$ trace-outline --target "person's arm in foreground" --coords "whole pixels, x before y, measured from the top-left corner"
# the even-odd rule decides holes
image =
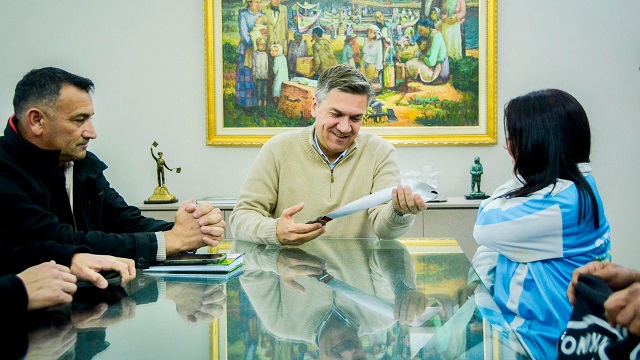
[[[72,274],[82,281],[89,281],[99,288],[106,288],[108,284],[104,278],[99,272],[112,270],[119,272],[122,278],[121,286],[136,277],[134,260],[104,255],[90,254],[91,249],[87,246],[60,244],[53,241],[41,241],[27,243],[16,247],[6,244],[0,243],[0,250],[2,254],[0,269],[0,273],[7,274],[14,274],[19,273],[30,267],[46,262],[53,261],[58,264],[69,268]]]
[[[567,291],[567,295],[571,303],[574,304],[576,297],[575,287],[580,274],[591,274],[602,278],[610,287],[614,292],[606,301],[604,305],[606,319],[612,325],[618,324],[627,328],[629,332],[635,335],[640,335],[640,271],[633,270],[608,262],[603,262],[593,261],[575,270],[572,275],[572,280]]]
[[[70,303],[72,300],[72,295],[77,291],[76,281],[76,277],[72,275],[69,268],[51,261],[34,266],[29,268],[17,275],[24,285],[28,299],[27,309],[32,310],[39,309],[51,306]]]

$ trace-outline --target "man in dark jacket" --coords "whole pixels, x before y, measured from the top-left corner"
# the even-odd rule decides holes
[[[167,256],[196,249],[206,245],[215,246],[221,241],[225,226],[220,210],[206,203],[196,207],[193,201],[183,203],[176,214],[176,222],[172,223],[143,217],[138,209],[127,204],[117,191],[112,188],[102,172],[108,167],[93,154],[87,151],[88,142],[97,136],[91,120],[94,113],[92,98],[93,81],[59,69],[51,67],[29,71],[17,85],[13,101],[15,114],[10,118],[0,143],[0,205],[3,215],[0,219],[0,241],[18,245],[29,239],[33,241],[51,240],[63,244],[86,245],[96,254],[103,254],[134,259],[137,268],[147,268],[151,262],[164,260]]]

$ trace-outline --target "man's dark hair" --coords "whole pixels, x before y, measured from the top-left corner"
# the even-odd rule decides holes
[[[88,93],[94,91],[94,83],[89,79],[72,74],[62,69],[51,67],[34,69],[29,72],[20,80],[16,86],[13,100],[14,112],[18,118],[32,106],[37,105],[51,106],[57,101],[61,89],[63,85],[71,85]]]
[[[375,97],[370,83],[362,73],[346,64],[338,64],[324,71],[319,77],[315,94],[316,98],[319,104],[326,98],[331,90],[336,89],[349,94],[367,95],[367,104]]]

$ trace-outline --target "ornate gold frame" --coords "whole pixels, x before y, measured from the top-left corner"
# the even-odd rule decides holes
[[[497,145],[497,0],[479,0],[479,48],[484,57],[480,56],[479,102],[480,122],[479,126],[469,127],[460,126],[452,127],[362,127],[365,131],[375,133],[385,138],[397,146],[452,145]],[[222,32],[221,23],[222,1],[204,0],[205,18],[205,50],[207,121],[206,145],[217,146],[262,146],[271,136],[293,129],[289,128],[225,128],[222,120],[223,114],[222,107],[223,75],[221,63],[222,55]]]

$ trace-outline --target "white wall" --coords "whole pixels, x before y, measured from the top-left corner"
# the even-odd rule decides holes
[[[182,166],[182,174],[168,173],[167,182],[172,193],[182,199],[189,197],[236,195],[259,148],[206,147],[205,140],[203,0],[120,0],[98,1],[70,0],[1,0],[0,5],[0,117],[8,118],[12,112],[11,101],[15,84],[29,69],[47,66],[56,66],[90,78],[97,84],[94,99],[96,112],[95,121],[99,136],[89,147],[110,165],[107,175],[113,185],[131,203],[138,203],[150,196],[155,184],[155,164],[148,152],[154,139],[171,167]],[[640,167],[633,162],[640,152],[636,138],[640,133],[640,71],[640,33],[636,25],[640,2],[633,0],[621,0],[615,3],[616,12],[607,21],[601,2],[592,0],[511,0],[499,2],[498,31],[498,118],[501,123],[503,104],[513,97],[538,88],[557,87],[572,93],[585,107],[592,123],[593,135],[592,164],[612,229],[614,261],[640,269],[637,210],[640,194]],[[489,193],[509,177],[511,162],[502,147],[504,141],[500,122],[498,145],[469,147],[400,147],[398,151],[402,170],[417,170],[421,165],[432,164],[441,174],[441,192],[446,196],[461,196],[470,190],[469,168],[475,155],[480,155],[485,169],[482,186]]]

